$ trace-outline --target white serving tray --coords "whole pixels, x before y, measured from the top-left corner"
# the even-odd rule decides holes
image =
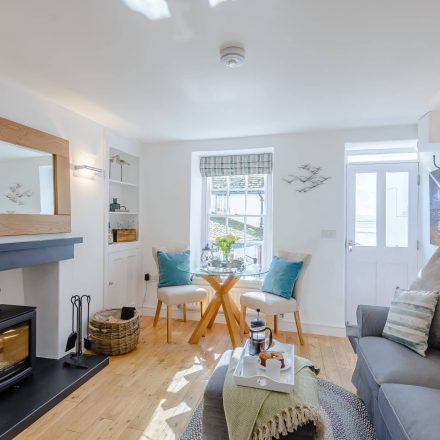
[[[292,367],[280,373],[280,381],[276,381],[268,377],[264,374],[264,370],[260,369],[259,368],[257,376],[243,376],[243,357],[249,354],[249,340],[247,340],[242,352],[238,363],[233,374],[234,380],[237,385],[250,387],[274,391],[286,393],[292,392],[294,387],[295,374],[294,355],[294,345],[284,344],[274,340],[274,344],[270,350],[273,351],[284,351],[283,355],[285,359],[290,358]]]

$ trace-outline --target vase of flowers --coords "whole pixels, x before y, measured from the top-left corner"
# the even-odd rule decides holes
[[[215,244],[220,250],[222,254],[224,262],[230,262],[233,260],[233,256],[231,251],[234,244],[235,243],[241,238],[232,234],[228,234],[226,235],[217,237],[215,240]]]

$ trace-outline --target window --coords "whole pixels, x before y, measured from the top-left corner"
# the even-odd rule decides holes
[[[271,174],[249,174],[232,176],[206,177],[206,232],[204,241],[212,245],[217,237],[231,233],[241,238],[234,246],[234,258],[243,258],[246,264],[255,263],[264,264],[268,244],[267,235],[269,198],[270,194]]]
[[[380,162],[378,163],[387,162],[392,162],[390,161],[400,162],[417,161],[418,156],[417,152],[403,152],[399,153],[393,153],[373,154],[369,154],[347,155],[347,163],[357,163]]]

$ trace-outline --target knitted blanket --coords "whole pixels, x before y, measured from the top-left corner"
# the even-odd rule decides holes
[[[316,376],[320,371],[310,360],[295,356],[295,384],[293,393],[282,393],[235,385],[233,373],[241,355],[242,347],[234,350],[223,387],[223,403],[230,440],[266,440],[279,439],[280,435],[285,435],[289,432],[293,432],[300,426],[312,421],[317,429],[317,438],[321,439],[323,435],[324,425],[319,409],[319,396]]]

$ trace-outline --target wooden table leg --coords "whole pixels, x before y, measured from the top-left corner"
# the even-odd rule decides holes
[[[214,323],[220,307],[221,303],[218,303],[217,308],[211,319],[211,320],[208,325],[208,328],[212,328],[212,327]]]
[[[223,293],[221,297],[223,310],[227,325],[228,330],[233,347],[236,348],[239,344],[239,340],[237,331],[237,326],[234,315],[231,303],[231,300],[228,294]]]
[[[231,301],[231,304],[234,316],[238,324],[240,325],[241,319],[241,314],[237,306],[234,301]],[[244,333],[249,333],[249,327],[246,321],[244,321]]]
[[[215,291],[216,293],[221,291],[222,287],[222,281],[220,277],[214,276],[208,276],[208,275],[203,277],[210,285]],[[212,316],[207,328],[212,328],[213,325],[219,310],[221,303],[220,301],[217,305],[216,310]]]
[[[238,325],[236,324],[240,322],[240,314],[237,307],[230,298],[229,293],[232,288],[238,280],[234,275],[229,275],[227,279],[222,283],[222,279],[217,276],[204,275],[203,277],[211,286],[216,292],[214,297],[195,329],[189,340],[189,343],[194,344],[198,343],[206,328],[213,325],[219,309],[222,305],[232,345],[235,349],[239,344]]]
[[[194,331],[189,340],[189,344],[197,344],[205,331],[207,327],[213,316],[215,317],[221,303],[221,295],[218,293],[216,293],[213,299],[210,303],[202,318],[198,323]]]

